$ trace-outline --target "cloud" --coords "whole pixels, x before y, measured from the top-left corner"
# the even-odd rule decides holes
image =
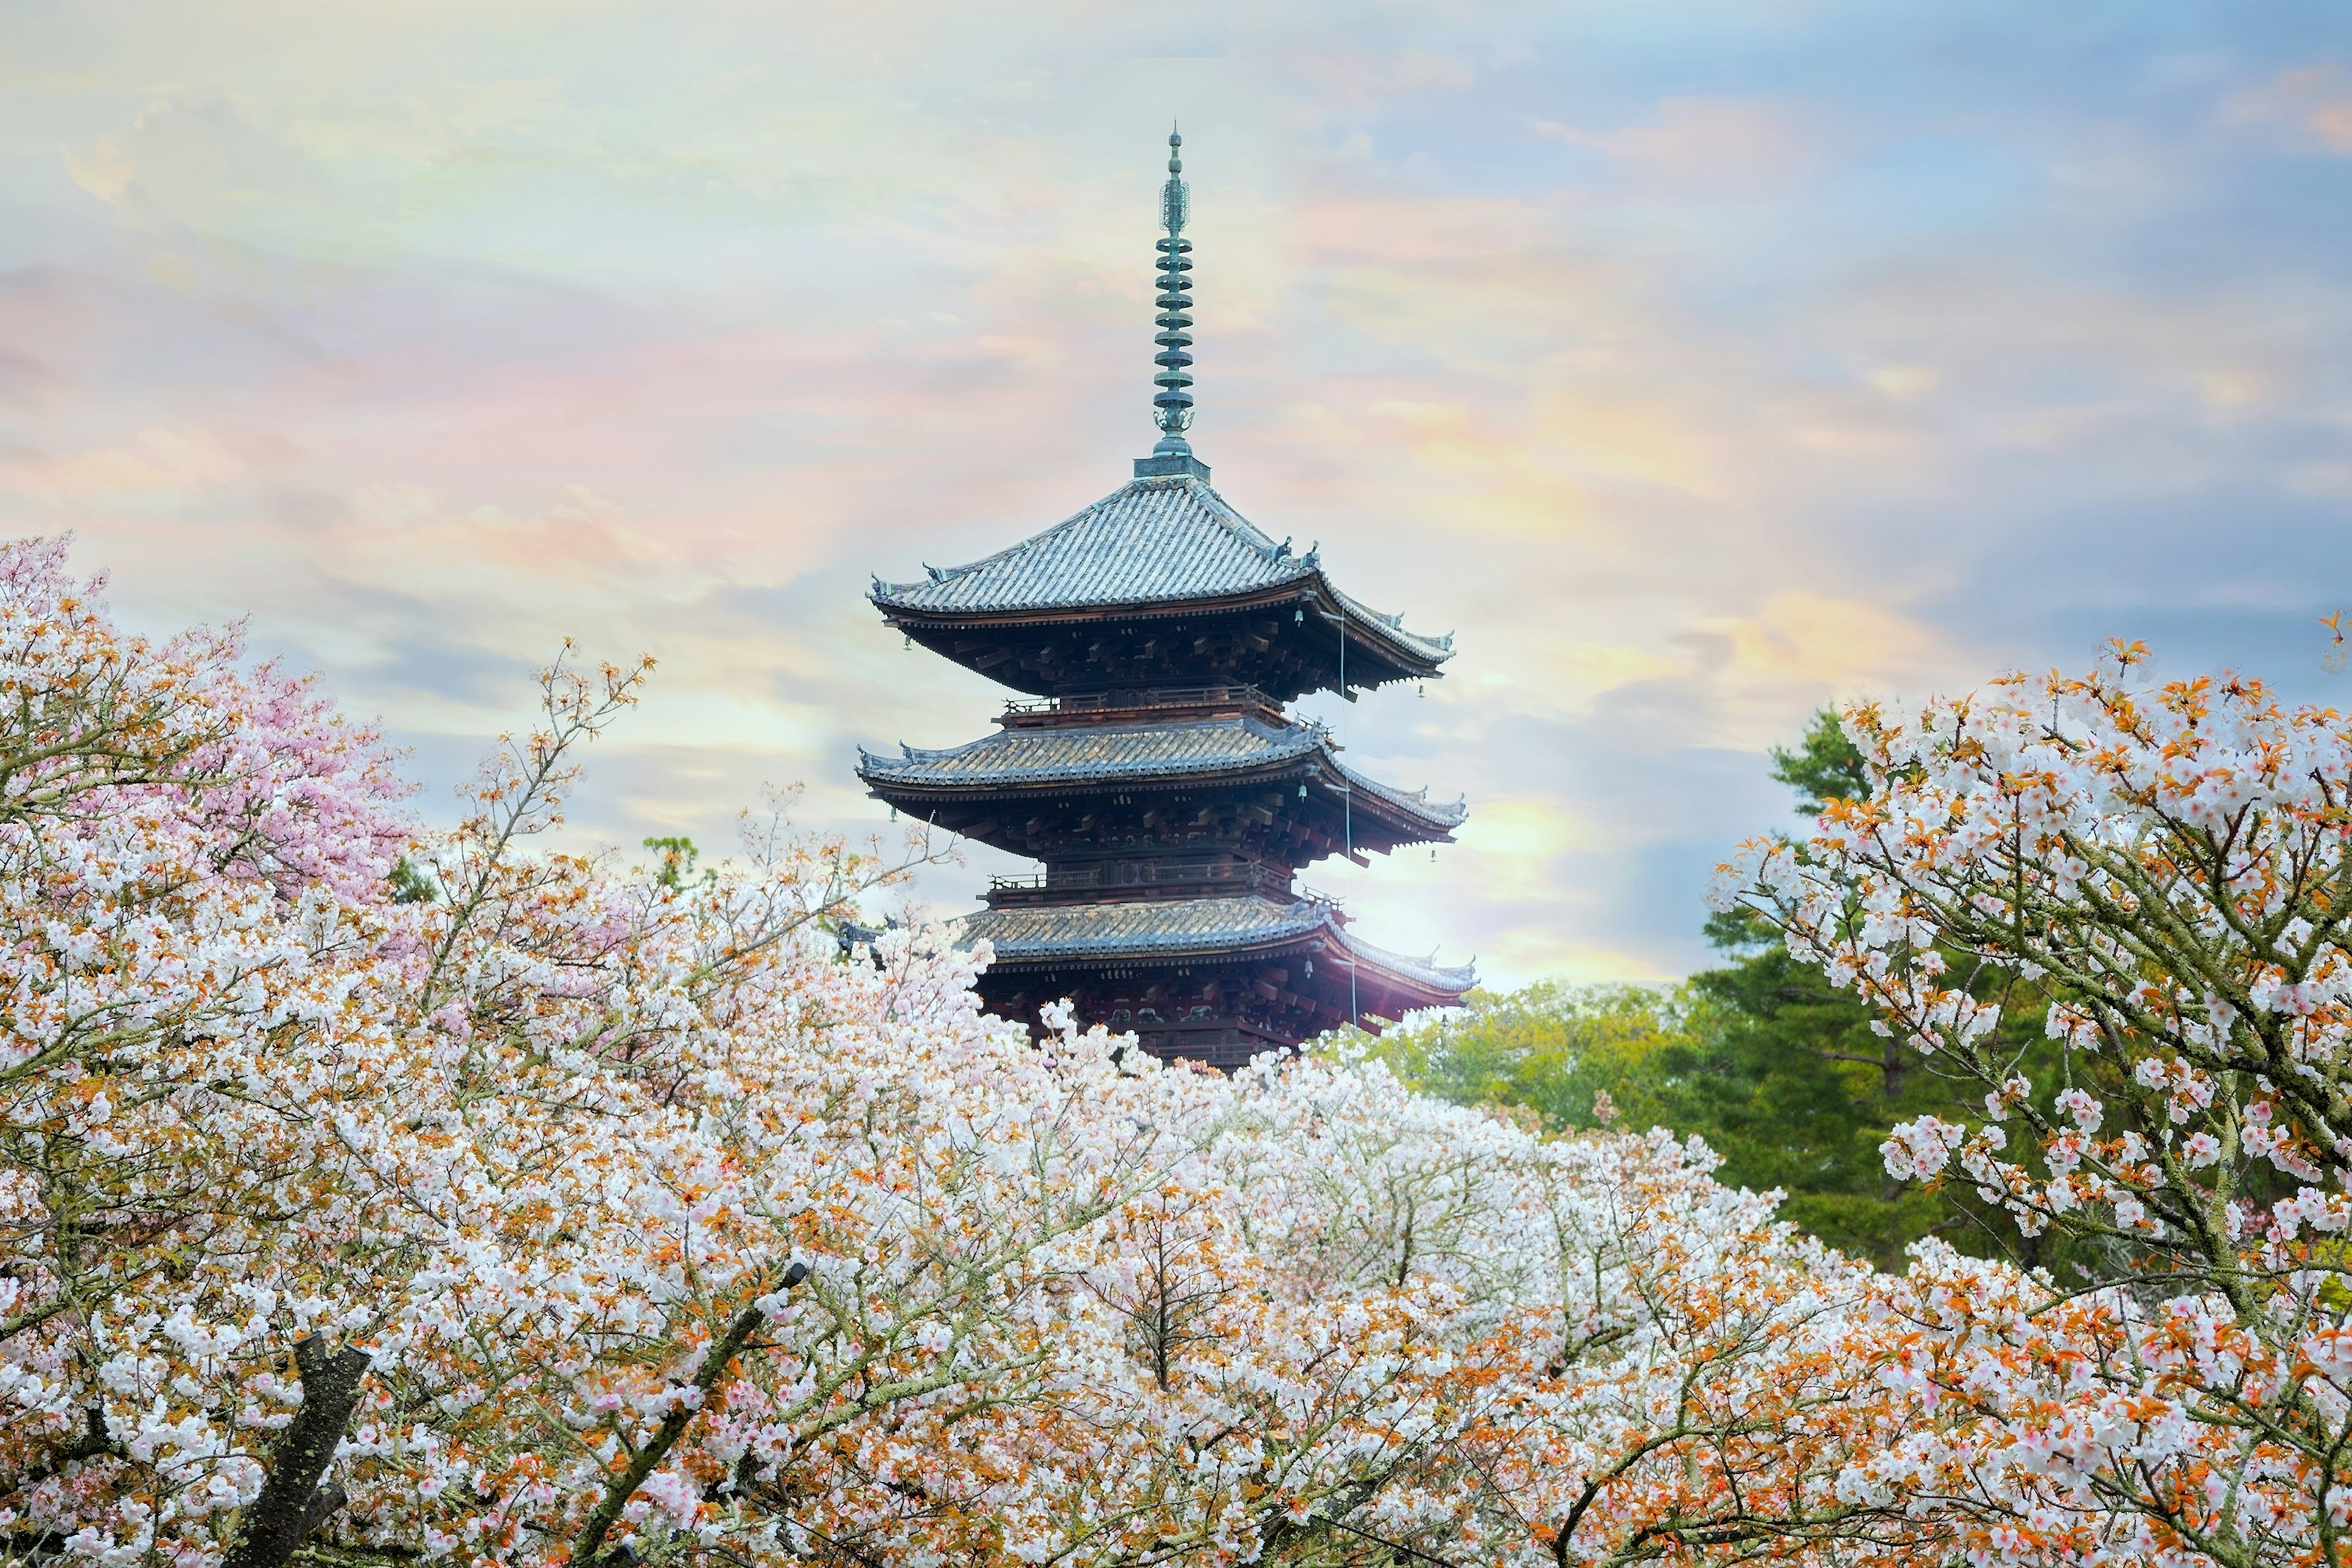
[[[1297,80],[1312,84],[1317,97],[1335,109],[1358,110],[1431,99],[1446,99],[1465,91],[1477,80],[1477,71],[1465,53],[1413,48],[1388,49],[1328,32],[1311,47],[1283,52],[1283,63]]]
[[[887,826],[851,777],[856,744],[950,744],[986,731],[1003,692],[898,642],[862,600],[865,580],[1001,549],[1111,490],[1148,444],[1150,225],[1167,116],[1182,115],[1194,193],[1202,449],[1227,498],[1276,535],[1316,541],[1348,591],[1456,639],[1460,656],[1429,692],[1313,701],[1375,775],[1471,798],[1469,836],[1441,854],[1308,871],[1348,897],[1374,942],[1485,955],[1490,976],[1669,974],[1699,963],[1697,891],[1724,847],[1786,814],[1761,753],[1829,698],[1964,689],[2003,663],[2077,658],[2103,635],[2196,631],[2182,657],[2235,659],[2352,563],[2343,523],[2352,324],[2332,165],[2277,150],[2343,151],[2347,79],[2320,24],[2242,30],[2231,57],[2249,89],[2220,107],[2191,94],[2160,24],[2119,23],[2100,58],[1988,80],[1953,61],[2008,56],[2010,21],[1771,8],[1771,27],[1694,11],[1664,33],[1641,8],[1197,5],[1174,38],[1150,11],[809,8],[784,30],[769,4],[510,5],[494,28],[433,3],[315,15],[257,0],[200,10],[138,0],[104,18],[51,6],[12,34],[10,92],[0,96],[0,527],[76,531],[142,626],[251,615],[255,638],[393,724],[437,786],[529,707],[529,670],[573,634],[590,655],[661,658],[648,702],[600,749],[576,817],[583,841],[683,830],[714,842],[762,782],[806,778],[811,821],[851,832]],[[979,854],[915,889],[946,912],[1011,861]]]
[[[1883,601],[1836,599],[1804,591],[1774,595],[1752,616],[1703,620],[1680,637],[1709,679],[1720,706],[1720,727],[1706,737],[1716,743],[1759,751],[1784,738],[1790,707],[1868,693],[1908,690],[1913,693],[1969,663],[1927,626]]]
[[[2317,498],[2352,498],[2352,462],[2335,460],[2318,460],[2297,464],[2289,470],[2283,482],[2287,489],[2300,495]]]
[[[2220,117],[2228,125],[2257,124],[2291,127],[2328,153],[2352,157],[2352,72],[2337,65],[2297,67],[2283,70],[2260,85],[2234,95],[2223,102]]]
[[[203,501],[251,470],[250,460],[231,449],[218,434],[203,429],[149,428],[123,445],[53,456],[26,454],[0,460],[0,492],[13,491],[28,500],[47,504],[106,502],[149,509]]]
[[[1549,902],[1563,896],[1555,880],[1556,860],[1572,848],[1587,847],[1594,840],[1591,829],[1555,800],[1540,798],[1484,800],[1458,835],[1460,845],[1450,877],[1469,876],[1500,900]]]
[[[142,225],[240,236],[265,234],[281,239],[314,229],[320,218],[331,212],[346,222],[354,216],[353,191],[327,178],[316,165],[284,142],[256,126],[216,92],[195,92],[153,100],[138,113],[125,133],[100,137],[82,151],[63,153],[65,167],[78,187]]]
[[[1677,96],[1660,100],[1652,121],[1607,132],[1592,132],[1554,120],[1537,120],[1532,127],[1538,136],[1605,153],[1652,194],[1756,200],[1777,194],[1820,165],[1824,153],[1823,139],[1787,104],[1741,99]]]

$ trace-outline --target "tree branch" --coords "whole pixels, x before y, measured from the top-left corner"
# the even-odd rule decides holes
[[[648,1441],[633,1450],[627,1470],[608,1486],[605,1497],[585,1524],[571,1560],[581,1568],[596,1568],[603,1560],[604,1543],[638,1488],[652,1475],[681,1438],[705,1401],[699,1398],[690,1406],[681,1403],[667,1414]],[[767,1318],[756,1302],[741,1310],[707,1356],[691,1387],[705,1398]],[[785,1271],[782,1281],[788,1289],[808,1276],[808,1265],[795,1260]]]
[[[331,1353],[322,1337],[313,1332],[294,1342],[294,1354],[303,1390],[303,1403],[272,1450],[268,1476],[260,1495],[241,1517],[237,1538],[222,1568],[284,1568],[309,1536],[347,1500],[341,1486],[319,1484],[346,1432],[373,1358],[349,1344]]]

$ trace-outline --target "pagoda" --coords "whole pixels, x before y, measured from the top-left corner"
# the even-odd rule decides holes
[[[901,584],[876,580],[869,598],[904,637],[1024,694],[1003,710],[997,732],[959,747],[861,755],[857,773],[875,796],[919,820],[1043,863],[1035,876],[994,879],[963,940],[991,943],[994,955],[978,987],[992,1011],[1034,1026],[1040,1007],[1067,998],[1080,1023],[1132,1032],[1153,1053],[1225,1068],[1351,1021],[1375,1029],[1412,1010],[1452,1004],[1475,982],[1472,971],[1387,952],[1352,935],[1339,906],[1296,885],[1298,868],[1333,855],[1368,865],[1367,853],[1450,841],[1466,809],[1377,783],[1345,765],[1333,734],[1286,711],[1304,694],[1428,681],[1451,655],[1451,637],[1423,637],[1339,591],[1312,545],[1302,553],[1255,528],[1217,494],[1184,436],[1192,424],[1189,191],[1181,178],[1180,137],[1171,133],[1159,243],[1154,420],[1160,438],[1124,488],[1050,529],[988,558]]]

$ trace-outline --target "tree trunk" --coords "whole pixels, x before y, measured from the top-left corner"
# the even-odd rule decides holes
[[[303,1403],[272,1450],[268,1476],[259,1497],[243,1514],[237,1538],[221,1568],[283,1568],[310,1534],[346,1500],[342,1487],[319,1484],[348,1427],[372,1357],[350,1346],[331,1352],[321,1336],[310,1333],[294,1343],[294,1353],[303,1390]]]

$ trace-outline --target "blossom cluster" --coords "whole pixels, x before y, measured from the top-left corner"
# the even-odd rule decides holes
[[[114,1567],[366,1563],[1395,1562],[1548,1563],[1911,1549],[1933,1533],[1897,1504],[1854,1504],[1847,1471],[1893,1446],[1916,1411],[1878,1372],[1905,1333],[1863,1271],[1773,1221],[1771,1198],[1720,1187],[1706,1152],[1661,1133],[1559,1139],[1410,1094],[1378,1067],[1336,1056],[1261,1062],[1229,1078],[1169,1067],[1049,1009],[1045,1043],[981,1011],[970,982],[988,953],[902,930],[843,953],[840,921],[895,863],[754,820],[737,859],[699,880],[540,849],[591,742],[634,701],[643,670],[551,668],[541,726],[500,744],[446,833],[420,826],[379,738],[216,634],[152,643],[117,629],[51,543],[0,549],[0,1542],[11,1554]]]
[[[500,743],[446,832],[424,828],[379,738],[218,633],[150,642],[120,630],[52,543],[0,548],[0,1551],[113,1568],[359,1564],[1227,1563],[2317,1564],[2352,1564],[2352,726],[2233,680],[2146,689],[2124,667],[2081,679],[2013,678],[1906,717],[1850,713],[1874,787],[1828,807],[1808,840],[1749,846],[1717,893],[1764,914],[1984,1108],[1889,1130],[1893,1178],[1969,1183],[2029,1237],[2066,1240],[2076,1279],[1921,1247],[1904,1276],[1877,1275],[1777,1223],[1773,1197],[1721,1186],[1706,1149],[1660,1131],[1566,1136],[1423,1098],[1344,1049],[1265,1058],[1228,1077],[1167,1065],[1048,1007],[1040,1034],[982,1013],[971,985],[988,952],[907,928],[844,951],[845,918],[908,863],[748,818],[740,856],[702,878],[543,850],[588,745],[635,701],[644,669],[548,670],[540,726]],[[2035,1083],[2004,1016],[2041,1016],[2061,1079]]]
[[[1846,1479],[1852,1500],[1950,1520],[1978,1563],[2337,1563],[2351,1561],[2352,1461],[2347,1456],[2352,1200],[2352,723],[2330,710],[2286,708],[2249,678],[2144,681],[2145,649],[2127,644],[2089,677],[2014,675],[1905,714],[1864,703],[1844,716],[1874,784],[1866,798],[1829,801],[1808,839],[1756,841],[1718,876],[1717,905],[1754,909],[1780,926],[1790,949],[1877,1005],[1880,1027],[1982,1096],[1981,1121],[1921,1118],[1893,1129],[1883,1149],[1895,1179],[1965,1182],[2026,1236],[2063,1241],[2073,1279],[2054,1279],[1926,1251],[1905,1281],[1882,1284],[1874,1309],[1914,1336],[1887,1385],[1934,1407],[1937,1419]],[[2009,1014],[2058,1042],[2056,1081],[2032,1082]]]

